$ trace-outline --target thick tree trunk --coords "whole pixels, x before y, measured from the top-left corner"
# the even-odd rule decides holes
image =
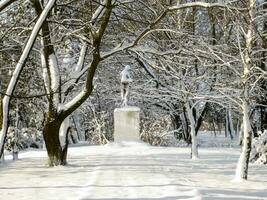
[[[59,135],[59,130],[61,125],[61,121],[59,120],[47,120],[47,121],[44,127],[43,134],[44,139],[47,151],[48,157],[48,165],[50,166],[65,165],[67,164],[66,159],[66,155],[63,155],[67,153],[67,152],[64,151],[64,153],[60,144]]]

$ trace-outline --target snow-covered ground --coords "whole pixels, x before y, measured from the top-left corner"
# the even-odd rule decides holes
[[[20,154],[20,160],[15,162],[7,160],[6,164],[0,167],[0,200],[90,200],[94,199],[111,200],[143,199],[156,200],[178,199],[195,200],[203,199],[212,200],[260,200],[267,199],[267,170],[266,166],[250,165],[249,174],[249,180],[241,183],[234,183],[230,181],[234,178],[234,173],[239,153],[239,148],[200,148],[200,159],[192,161],[189,157],[190,152],[189,148],[165,147],[154,147],[141,143],[128,143],[116,144],[111,144],[104,146],[87,146],[71,147],[69,150],[69,165],[51,168],[45,166],[44,158],[46,157],[45,151],[28,151]]]

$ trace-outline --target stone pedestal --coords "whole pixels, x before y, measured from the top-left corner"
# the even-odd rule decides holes
[[[139,141],[140,121],[140,108],[131,106],[127,106],[127,107],[120,108],[116,108],[114,112],[114,142],[127,141]]]

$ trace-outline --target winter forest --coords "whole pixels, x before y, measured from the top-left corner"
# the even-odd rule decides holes
[[[142,199],[159,200],[174,199],[199,200],[240,199],[267,200],[267,0],[0,0],[0,199],[11,200],[16,199],[57,200],[116,199]],[[122,134],[131,134],[126,121],[116,119],[114,109],[134,107],[140,108],[140,122],[133,128],[138,130],[138,141],[116,141],[114,123],[124,128]],[[120,77],[126,69],[131,79],[126,85]]]

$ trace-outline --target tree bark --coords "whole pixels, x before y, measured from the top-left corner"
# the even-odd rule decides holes
[[[250,155],[251,149],[252,137],[252,133],[250,125],[249,116],[249,107],[248,102],[244,101],[242,106],[243,118],[243,127],[244,125],[243,132],[244,136],[243,134],[242,147],[242,152],[239,159],[236,171],[236,179],[240,180],[241,179],[247,179],[248,173],[248,168]]]
[[[65,165],[67,164],[66,160],[66,156],[63,153],[62,146],[61,148],[59,137],[58,135],[59,131],[62,121],[58,119],[52,119],[49,117],[46,122],[44,126],[43,133],[45,143],[48,156],[48,165],[50,166]]]
[[[193,159],[197,159],[198,157],[198,149],[197,138],[195,130],[195,126],[196,126],[195,120],[193,114],[193,110],[190,105],[189,102],[185,102],[187,103],[185,104],[188,116],[190,123],[190,127],[191,143],[191,158]]]
[[[228,107],[227,113],[227,117],[228,121],[227,119],[228,123],[228,127],[227,127],[231,140],[233,140],[233,136],[234,132],[233,123],[231,111],[231,106],[229,109]]]

